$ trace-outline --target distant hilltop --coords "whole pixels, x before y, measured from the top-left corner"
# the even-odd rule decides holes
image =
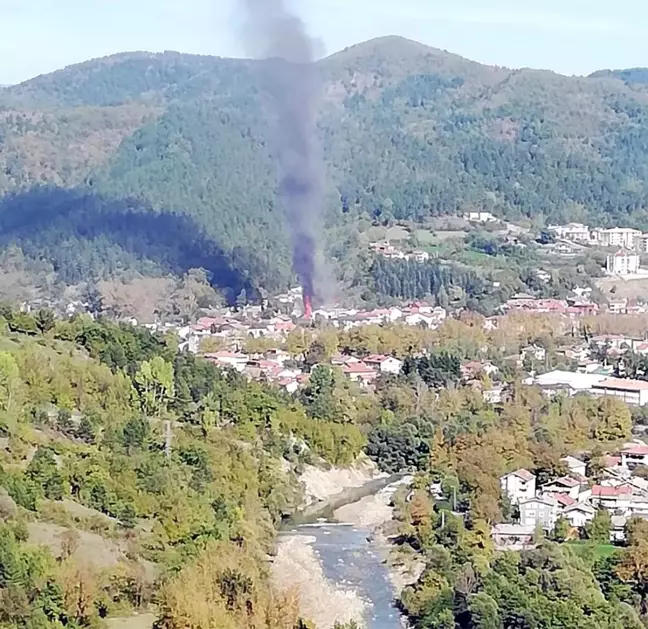
[[[293,282],[288,231],[276,194],[276,172],[268,142],[266,62],[186,54],[133,52],[85,62],[0,90],[0,251],[17,244],[29,259],[50,261],[64,283],[114,278],[127,269],[132,273],[182,275],[192,268],[206,267],[214,283],[235,295],[262,288],[276,294]],[[400,37],[384,37],[355,45],[319,61],[323,92],[319,124],[324,160],[323,237],[339,277],[358,292],[376,293],[367,274],[366,247],[357,240],[358,225],[425,224],[444,216],[491,215],[510,221],[529,220],[546,225],[577,221],[598,227],[624,225],[648,232],[648,71],[639,69],[600,72],[590,77],[566,77],[550,71],[489,66]]]

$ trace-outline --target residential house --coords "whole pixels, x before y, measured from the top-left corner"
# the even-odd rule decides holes
[[[490,389],[483,389],[482,394],[483,400],[488,404],[499,404],[502,402],[504,395],[504,387],[495,387]]]
[[[636,344],[642,342],[626,336],[615,334],[606,334],[602,335],[598,335],[591,338],[592,342],[600,348],[606,347],[621,352],[627,351],[629,349],[633,349]]]
[[[566,507],[562,511],[561,516],[565,518],[573,528],[582,528],[589,522],[593,520],[596,514],[596,509],[589,504],[584,502],[579,502]]]
[[[374,382],[378,376],[378,372],[363,362],[359,362],[355,363],[348,363],[343,366],[343,371],[346,377],[348,377],[351,381],[356,382],[364,386],[366,386]]]
[[[621,467],[631,468],[631,469],[641,465],[648,465],[648,445],[641,443],[632,443],[627,445],[620,451],[621,463]]]
[[[271,349],[265,352],[265,357],[269,360],[273,361],[279,364],[283,365],[287,362],[292,360],[292,356],[287,351],[275,348],[276,349]]]
[[[608,301],[607,309],[609,313],[614,314],[626,314],[627,311],[628,301],[627,299],[612,299]]]
[[[571,456],[567,456],[563,458],[562,457],[561,462],[565,463],[571,473],[578,475],[580,477],[586,477],[586,471],[587,467],[586,463],[575,457]]]
[[[578,500],[581,492],[581,481],[567,476],[552,481],[542,487],[540,491],[544,494],[563,494],[567,495],[574,500]]]
[[[648,403],[648,382],[640,380],[613,378],[607,378],[594,385],[591,389],[591,394],[599,396],[609,396],[618,397],[628,404],[634,406],[643,406]]]
[[[492,526],[491,535],[494,543],[497,550],[522,550],[534,547],[535,526],[525,526],[518,524],[509,524],[503,523]]]
[[[499,219],[489,212],[479,211],[471,211],[463,214],[464,220],[471,222],[488,223],[493,222],[497,222]]]
[[[617,472],[621,467],[621,456],[605,455],[603,458],[604,469],[609,472]]]
[[[431,314],[427,315],[419,313],[414,313],[406,316],[404,320],[405,323],[410,326],[418,326],[425,325],[426,328],[432,329],[437,328],[439,324],[438,320],[435,316]]]
[[[612,515],[611,520],[610,541],[614,543],[620,543],[624,542],[626,538],[625,531],[628,518],[624,515]]]
[[[364,359],[365,364],[383,373],[389,373],[397,375],[400,373],[403,363],[404,362],[392,356],[376,355],[371,355]]]
[[[503,493],[508,496],[512,504],[518,504],[522,501],[534,497],[536,492],[536,477],[530,471],[523,469],[519,469],[500,478],[500,484]]]
[[[579,242],[588,242],[590,239],[590,231],[589,226],[578,223],[568,223],[570,224],[560,226],[558,225],[548,227],[548,230],[554,233],[556,237]]]
[[[624,276],[638,273],[640,266],[640,256],[633,254],[628,254],[620,251],[613,255],[608,255],[606,259],[606,269],[609,274]]]
[[[599,485],[593,485],[590,501],[594,507],[608,510],[612,512],[619,510],[626,510],[629,503],[629,496],[631,496],[633,491],[632,487],[628,485],[621,485],[614,487]]]
[[[247,364],[249,357],[245,354],[228,351],[220,351],[218,352],[205,354],[204,358],[210,362],[218,366],[231,368],[239,372],[243,372]]]
[[[534,360],[541,361],[545,361],[546,357],[546,349],[540,346],[535,345],[531,345],[526,347],[521,350],[520,360],[522,361],[526,358],[530,358]]]
[[[410,255],[409,253],[408,259],[412,259],[419,263],[423,263],[429,261],[431,255],[427,252],[422,250],[414,250]]]
[[[461,369],[462,377],[467,380],[474,379],[483,374],[490,376],[498,373],[499,369],[489,361],[470,361],[461,365]]]
[[[558,501],[551,496],[535,496],[535,497],[519,502],[520,518],[520,523],[522,526],[533,527],[541,526],[544,530],[550,531],[554,529],[558,517],[559,507]]]
[[[342,366],[361,362],[359,358],[349,355],[344,355],[339,353],[331,357],[331,364],[335,366]]]
[[[277,385],[282,388],[286,390],[289,394],[293,394],[299,390],[300,385],[297,379],[286,377],[288,378],[282,378],[277,381]]]

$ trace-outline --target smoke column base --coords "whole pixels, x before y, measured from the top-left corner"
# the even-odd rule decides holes
[[[312,319],[313,315],[312,299],[311,296],[306,294],[303,298],[304,308],[304,318],[308,319]]]

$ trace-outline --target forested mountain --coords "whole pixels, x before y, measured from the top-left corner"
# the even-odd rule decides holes
[[[628,68],[630,69],[616,70],[604,70],[596,72],[591,75],[591,78],[597,78],[612,77],[620,79],[630,85],[643,85],[648,84],[648,68]]]
[[[125,266],[148,272],[179,272],[178,247],[192,244],[169,242],[169,220],[189,227],[182,235],[193,234],[218,256],[212,264],[201,252],[179,257],[202,259],[217,283],[238,290],[247,283],[277,289],[287,286],[291,277],[286,231],[274,191],[274,167],[269,146],[266,62],[177,54],[126,53],[73,66],[0,91],[0,217],[3,244],[19,242],[24,250],[53,259],[55,268],[69,279],[107,276]],[[357,217],[422,220],[471,208],[484,208],[510,218],[525,216],[554,221],[579,218],[602,224],[623,223],[648,227],[648,92],[641,84],[645,71],[604,72],[585,78],[569,78],[549,72],[488,67],[402,38],[388,37],[355,46],[320,61],[322,101],[320,127],[327,179],[324,222],[336,271],[355,247]],[[155,214],[149,230],[144,223]]]

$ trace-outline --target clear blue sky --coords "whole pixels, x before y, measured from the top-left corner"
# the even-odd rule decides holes
[[[454,52],[481,62],[516,67],[526,66],[551,69],[568,74],[590,72],[596,69],[648,66],[648,0],[383,0],[292,0],[293,5],[308,25],[312,34],[321,38],[327,53],[379,35],[397,34]],[[0,0],[0,83],[13,83],[86,59],[129,50],[170,50],[227,56],[243,55],[237,40],[235,0]]]

